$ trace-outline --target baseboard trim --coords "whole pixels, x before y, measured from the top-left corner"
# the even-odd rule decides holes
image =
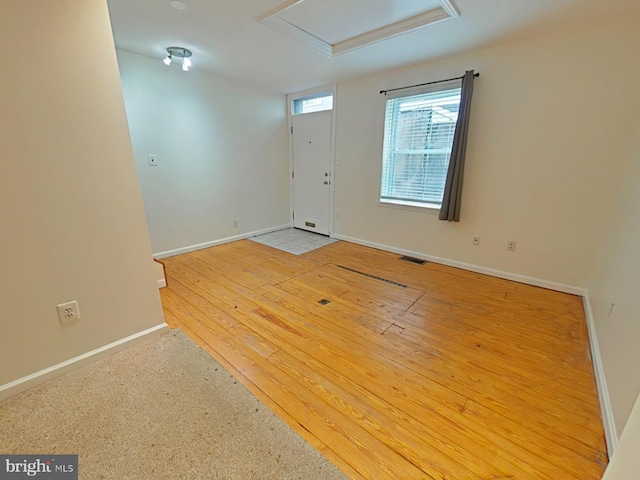
[[[155,258],[153,259],[154,263],[161,265],[162,269],[162,278],[157,279],[158,289],[163,288],[168,286],[167,281],[166,268],[165,263]]]
[[[175,249],[162,252],[154,253],[153,256],[156,259],[161,259],[177,255],[191,252],[240,240],[259,235],[290,228],[289,224],[283,225],[268,228],[221,239]]]
[[[593,313],[588,292],[586,290],[583,296],[583,301],[589,335],[592,361],[599,399],[602,419],[609,458],[612,458],[618,443],[618,437],[609,393],[605,375],[604,368],[600,352]]]
[[[549,289],[580,296],[583,296],[585,292],[584,288],[563,284],[542,279],[508,272],[472,264],[435,256],[391,246],[368,241],[352,237],[335,234],[333,238],[398,254],[410,256],[424,260],[465,270],[488,275],[530,285]]]
[[[136,342],[141,341],[149,337],[168,331],[168,326],[163,323],[91,351],[39,371],[16,380],[0,386],[0,401],[68,372],[93,362],[101,358],[114,353],[127,347]]]
[[[508,272],[444,258],[382,244],[342,235],[334,234],[333,238],[398,254],[405,255],[441,264],[534,286],[545,288],[582,297],[583,301],[588,330],[591,354],[601,410],[601,414],[605,433],[608,454],[611,458],[617,446],[618,440],[609,393],[605,377],[603,365],[598,342],[594,319],[587,289]]]

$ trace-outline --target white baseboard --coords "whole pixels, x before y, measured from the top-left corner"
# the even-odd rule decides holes
[[[605,433],[608,452],[610,459],[617,446],[618,439],[603,365],[600,353],[594,319],[589,300],[588,290],[584,288],[563,284],[542,279],[503,271],[425,254],[391,246],[342,235],[334,234],[333,238],[394,253],[410,256],[437,263],[530,285],[581,296],[583,300],[589,335],[590,349],[601,409],[602,420]]]
[[[234,236],[212,241],[194,245],[179,248],[162,252],[154,253],[153,257],[157,259],[161,259],[185,253],[187,253],[203,249],[232,242],[259,235],[290,228],[289,224],[286,224],[246,233]]]
[[[168,326],[163,323],[104,346],[47,368],[0,386],[0,401],[10,397],[28,389],[43,383],[51,379],[90,363],[130,346],[134,343],[141,341],[149,337],[168,331]]]
[[[377,243],[351,237],[340,235],[333,235],[333,238],[398,254],[410,256],[432,262],[492,276],[530,285],[549,289],[580,296],[583,296],[585,292],[584,288],[563,284],[542,279],[508,272],[481,266],[444,258]]]
[[[158,288],[163,288],[167,286],[167,284],[166,279],[159,279],[158,281],[157,279]]]
[[[600,353],[594,318],[590,302],[589,294],[586,290],[583,296],[583,301],[589,335],[593,368],[599,397],[602,418],[609,458],[611,458],[617,447],[618,441],[618,437],[609,393],[606,381],[602,359]]]

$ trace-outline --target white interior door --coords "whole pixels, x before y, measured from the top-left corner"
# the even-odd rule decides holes
[[[329,231],[331,191],[331,153],[332,111],[319,112],[296,115],[292,116],[293,138],[293,189],[294,227],[328,235]]]

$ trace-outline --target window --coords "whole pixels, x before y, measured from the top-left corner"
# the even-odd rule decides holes
[[[385,128],[382,167],[380,202],[440,208],[442,200],[458,113],[460,100],[460,88],[450,88],[425,94],[389,99],[386,105]]]
[[[322,93],[318,96],[308,97],[293,100],[293,115],[310,113],[328,110],[333,110],[333,95],[331,94]]]

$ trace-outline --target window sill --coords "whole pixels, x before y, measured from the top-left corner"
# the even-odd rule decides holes
[[[440,212],[441,206],[436,204],[430,204],[414,202],[392,201],[394,202],[388,201],[379,200],[378,203],[379,206],[398,209],[419,211],[423,212],[436,213]]]

